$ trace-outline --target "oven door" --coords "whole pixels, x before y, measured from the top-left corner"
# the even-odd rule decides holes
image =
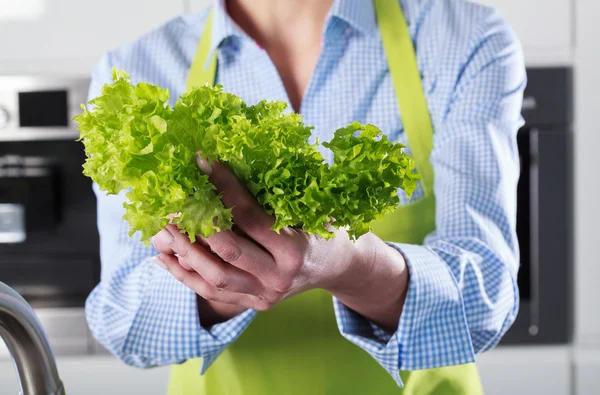
[[[538,344],[558,344],[570,342],[572,328],[572,277],[573,267],[572,244],[573,233],[572,208],[572,133],[566,125],[564,128],[545,128],[525,127],[519,131],[518,142],[521,161],[521,176],[518,186],[517,231],[521,254],[518,282],[520,297],[520,309],[516,321],[502,340],[503,344],[525,343]]]
[[[81,143],[67,140],[45,141],[6,141],[0,144],[0,280],[15,289],[35,308],[83,308],[87,297],[99,280],[100,271],[99,252],[99,240],[96,222],[96,202],[91,180],[82,174],[81,167],[85,158]]]

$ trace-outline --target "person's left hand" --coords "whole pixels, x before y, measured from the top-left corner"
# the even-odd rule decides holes
[[[235,226],[234,230],[219,232],[207,238],[197,236],[197,242],[192,244],[174,225],[169,225],[154,238],[154,246],[161,254],[159,258],[176,278],[207,300],[238,305],[257,310],[267,310],[283,299],[314,288],[322,288],[339,297],[347,296],[351,305],[353,300],[365,299],[363,292],[369,292],[368,284],[377,286],[385,284],[373,284],[375,274],[387,276],[393,275],[394,271],[378,269],[386,257],[392,256],[402,261],[396,274],[403,275],[404,281],[400,282],[396,279],[393,292],[382,290],[380,299],[395,298],[391,301],[399,305],[397,295],[403,296],[406,290],[407,272],[401,255],[372,234],[365,235],[355,242],[351,241],[344,230],[334,230],[336,237],[326,240],[293,228],[284,228],[278,234],[270,229],[275,220],[273,216],[267,214],[224,163],[212,162],[210,166],[205,159],[199,158],[198,165],[205,172],[221,194],[225,207],[231,207]]]

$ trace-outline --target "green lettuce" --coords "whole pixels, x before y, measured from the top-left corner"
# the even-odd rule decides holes
[[[318,149],[318,144],[308,143],[313,127],[304,124],[299,114],[286,112],[286,103],[278,101],[263,101],[249,107],[237,96],[223,91],[221,86],[204,86],[182,95],[173,107],[167,104],[170,94],[167,89],[145,83],[133,85],[125,72],[113,68],[113,83],[104,85],[100,96],[89,101],[89,108],[82,104],[83,112],[75,117],[87,157],[82,171],[108,194],[117,194],[126,189],[125,218],[131,227],[130,235],[141,231],[141,240],[148,244],[151,237],[172,221],[194,242],[196,234],[207,237],[216,232],[229,229],[233,226],[231,210],[225,207],[207,176],[198,170],[193,156],[199,151],[209,158],[227,164],[265,210],[275,217],[274,232],[286,227],[298,227],[308,233],[330,238],[333,234],[324,224],[345,228],[354,240],[369,231],[371,222],[394,210],[399,205],[398,188],[412,194],[419,176],[413,172],[414,164],[412,158],[403,152],[404,145],[390,142],[376,126],[353,123],[336,131],[333,140],[322,145],[333,152],[333,164],[326,164]]]

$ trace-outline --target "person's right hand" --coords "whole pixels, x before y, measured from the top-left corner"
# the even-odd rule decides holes
[[[204,267],[203,273],[225,264],[219,257],[211,252],[207,244],[198,237],[196,243],[191,243],[185,234],[181,234],[175,225],[168,225],[162,232],[162,237],[154,237],[153,246],[161,253],[160,257],[155,257],[156,263],[166,269],[179,281],[191,288],[190,284],[186,284],[190,279],[190,273],[194,273],[193,280],[195,286],[200,286],[217,300],[217,291],[220,301],[222,296],[229,300],[238,300],[235,294],[230,296],[231,292],[217,289],[202,277],[196,274],[195,270],[184,260],[178,259],[173,250],[174,242],[179,246],[183,245],[192,250],[195,255],[209,258],[201,262]],[[218,323],[224,322],[244,312],[248,308],[235,304],[221,302],[197,295],[198,312],[201,319],[201,325],[206,329]]]
[[[228,263],[216,254],[212,253],[209,246],[199,238],[195,243],[191,243],[187,235],[181,233],[177,227],[171,224],[166,227],[153,238],[154,247],[161,253],[156,262],[161,264],[160,260],[167,264],[168,269],[174,277],[189,287],[198,291],[206,300],[217,300],[224,303],[236,304],[248,308],[259,310],[265,310],[270,307],[258,296],[261,285],[253,275]],[[236,292],[230,291],[225,288],[233,288]],[[175,250],[179,252],[178,256],[175,255]],[[185,256],[181,255],[183,250]]]

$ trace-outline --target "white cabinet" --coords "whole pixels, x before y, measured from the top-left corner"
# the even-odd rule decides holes
[[[175,16],[184,12],[185,0],[103,0],[99,1],[63,0],[0,0],[0,73],[16,74],[25,73],[71,73],[87,75],[103,53],[108,50],[119,46],[151,30]]]
[[[495,7],[509,22],[521,40],[523,46],[527,64],[531,66],[542,65],[556,65],[571,64],[574,40],[573,6],[575,0],[477,0],[477,2]]]

